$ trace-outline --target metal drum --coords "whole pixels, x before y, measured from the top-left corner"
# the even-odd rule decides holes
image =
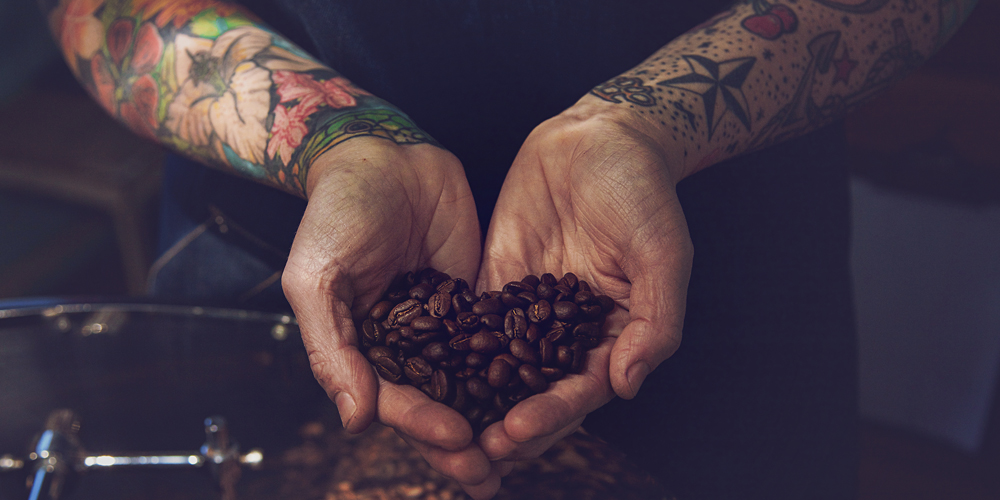
[[[341,430],[336,410],[314,379],[293,316],[233,309],[139,302],[36,301],[0,302],[0,499],[45,498],[98,499],[263,499],[282,498],[336,500],[415,498],[447,500],[465,498],[458,485],[436,473],[392,431],[378,425],[355,437]],[[595,438],[579,432],[560,442],[541,458],[517,465],[497,498],[590,498],[649,499],[670,498],[662,487],[623,456]]]

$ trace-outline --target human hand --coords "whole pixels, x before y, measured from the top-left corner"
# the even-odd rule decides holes
[[[475,207],[461,164],[450,152],[427,144],[401,146],[380,138],[358,137],[341,144],[314,160],[306,184],[308,204],[297,233],[282,278],[283,289],[297,317],[315,378],[337,405],[346,430],[360,433],[377,417],[418,449],[435,469],[462,482],[476,484],[486,478],[490,465],[479,447],[472,443],[472,429],[458,412],[432,401],[417,389],[383,381],[358,349],[355,319],[366,313],[399,273],[429,267],[470,280],[475,278],[480,258],[480,236]]]
[[[598,347],[590,351],[582,373],[565,377],[547,390],[516,405],[503,420],[485,430],[479,443],[491,460],[507,462],[536,457],[559,439],[577,429],[586,415],[617,396],[629,399],[635,396],[647,374],[676,350],[680,342],[693,249],[675,189],[681,164],[669,156],[670,152],[641,131],[644,124],[587,97],[574,107],[537,127],[525,141],[504,183],[487,235],[477,289],[493,289],[528,274],[573,272],[598,292],[611,296],[619,306],[606,320],[606,337]]]

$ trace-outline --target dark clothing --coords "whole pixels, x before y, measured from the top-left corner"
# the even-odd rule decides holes
[[[712,167],[681,182],[678,188],[696,250],[682,347],[653,373],[633,402],[617,400],[589,416],[584,426],[640,461],[682,499],[847,499],[855,496],[857,467],[855,342],[848,270],[848,205],[843,136],[835,126],[780,146]],[[531,128],[573,104],[592,87],[632,67],[683,32],[724,8],[731,0],[595,2],[589,0],[505,1],[447,0],[387,3],[369,0],[279,0],[277,5],[248,5],[263,18],[362,87],[398,106],[464,163],[485,231],[506,171]],[[261,293],[245,293],[281,267],[281,253],[289,247],[305,203],[274,190],[178,161],[168,167],[164,217],[164,249],[208,217],[210,204],[242,230],[221,232],[215,222],[157,274],[158,291],[219,300],[243,296],[254,307],[283,307],[279,285],[262,283]],[[212,256],[229,251],[253,261],[225,276],[205,277]]]

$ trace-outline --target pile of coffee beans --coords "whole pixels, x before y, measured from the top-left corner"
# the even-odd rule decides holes
[[[588,283],[568,272],[558,280],[553,274],[533,275],[506,284],[501,291],[486,292],[477,296],[466,281],[432,269],[399,276],[380,301],[374,305],[359,329],[362,350],[381,377],[391,382],[416,386],[434,400],[449,405],[466,417],[477,434],[491,424],[501,420],[514,405],[534,394],[544,392],[550,384],[568,373],[578,373],[583,365],[586,351],[597,346],[605,318],[616,306],[609,296],[593,294]]]

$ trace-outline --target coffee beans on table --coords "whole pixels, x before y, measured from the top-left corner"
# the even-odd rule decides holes
[[[500,290],[476,295],[465,280],[429,268],[399,276],[380,301],[374,305],[358,329],[361,349],[381,377],[393,383],[414,385],[434,400],[450,406],[465,416],[477,434],[493,423],[501,420],[513,406],[534,394],[546,391],[550,384],[582,368],[586,351],[597,346],[605,318],[616,306],[610,297],[595,294],[587,283],[570,272],[558,279],[552,274],[532,275],[508,283]]]

